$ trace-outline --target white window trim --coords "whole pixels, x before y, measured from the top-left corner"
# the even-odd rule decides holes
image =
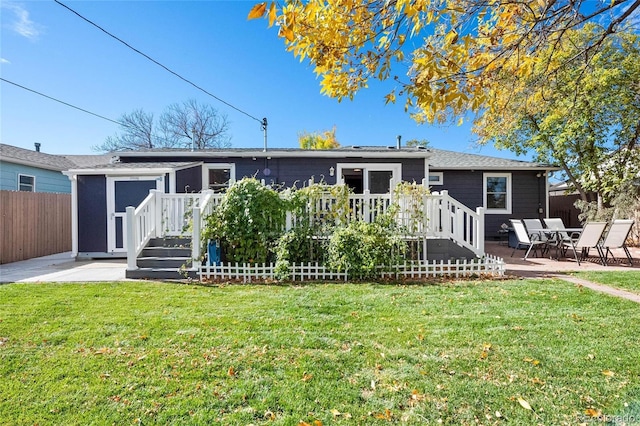
[[[224,169],[229,169],[229,177],[230,175],[229,186],[234,184],[236,180],[236,172],[235,163],[203,163],[202,170],[202,186],[203,190],[209,189],[209,170]]]
[[[27,192],[36,192],[36,178],[34,175],[22,174],[18,174],[17,183],[17,189],[18,191]],[[31,191],[24,191],[20,189],[22,184],[20,182],[22,176],[32,178],[33,184],[32,182],[32,187]]]
[[[512,214],[512,173],[483,173],[483,206],[486,214]],[[491,209],[487,207],[487,178],[491,177],[503,177],[507,178],[506,187],[506,209]]]
[[[427,184],[430,185],[443,185],[443,172],[429,172],[427,176],[428,176],[428,180]],[[431,176],[435,176],[439,177],[437,181],[431,181]]]
[[[343,173],[342,174],[343,169],[363,169],[363,190],[369,190],[369,177],[367,172],[372,171],[392,171],[391,191],[402,179],[402,163],[336,163],[337,183],[340,184],[344,184]]]

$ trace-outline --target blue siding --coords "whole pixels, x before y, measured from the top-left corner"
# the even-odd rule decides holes
[[[106,179],[104,175],[86,175],[84,176],[78,176],[77,194],[78,234],[78,252],[107,252],[107,229],[106,184]]]
[[[512,176],[512,214],[485,214],[485,235],[487,240],[498,236],[498,231],[503,223],[509,224],[509,218],[541,218],[545,217],[546,196],[545,192],[546,188],[544,178],[537,178],[537,171],[510,171],[506,170],[498,172],[509,172]],[[431,187],[432,191],[448,190],[450,196],[474,210],[478,207],[483,205],[483,172],[495,172],[497,171],[469,170],[448,170],[434,169],[430,171],[443,171],[443,185],[435,185]],[[542,213],[537,212],[539,208],[543,208]]]
[[[0,190],[18,190],[18,175],[21,174],[35,177],[35,192],[66,193],[71,193],[71,183],[68,177],[57,171],[47,170],[25,165],[16,164],[2,161],[0,164]]]

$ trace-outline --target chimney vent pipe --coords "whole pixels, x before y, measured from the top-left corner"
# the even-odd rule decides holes
[[[40,152],[41,143],[37,142],[34,143],[35,147],[35,151],[37,152]]]

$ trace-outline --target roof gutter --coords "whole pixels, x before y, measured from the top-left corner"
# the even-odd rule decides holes
[[[167,157],[175,159],[200,158],[227,158],[231,157],[250,158],[283,158],[287,157],[304,158],[416,158],[426,158],[430,157],[430,153],[425,150],[408,151],[398,150],[393,148],[386,151],[382,150],[378,151],[356,150],[316,150],[282,151],[272,150],[265,152],[260,150],[242,151],[218,151],[212,152],[208,151],[150,152],[119,152],[116,154],[123,158],[163,158]]]

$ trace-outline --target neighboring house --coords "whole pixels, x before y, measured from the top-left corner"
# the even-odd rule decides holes
[[[74,220],[74,251],[78,257],[122,257],[126,255],[125,210],[127,206],[138,206],[153,188],[165,193],[197,193],[205,189],[221,191],[231,183],[246,176],[253,176],[270,184],[301,187],[313,179],[316,183],[322,180],[329,184],[346,183],[357,193],[367,191],[372,194],[388,193],[394,184],[401,181],[425,182],[434,191],[447,190],[451,196],[474,211],[478,207],[484,207],[485,238],[496,236],[501,224],[513,217],[524,218],[545,217],[548,210],[548,172],[556,169],[548,165],[433,149],[385,147],[354,147],[329,150],[272,149],[267,151],[252,149],[216,149],[192,151],[169,149],[114,153],[110,161],[96,162],[93,166],[72,167],[64,173],[71,179]]]
[[[77,166],[77,165],[63,156],[48,154],[40,152],[40,144],[35,143],[35,150],[30,150],[0,143],[0,190],[36,192],[65,193],[71,193],[71,185],[69,179],[61,172]]]

